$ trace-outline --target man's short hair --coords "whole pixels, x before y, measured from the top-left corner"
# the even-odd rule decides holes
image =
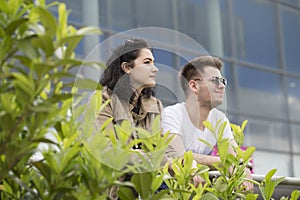
[[[195,58],[182,67],[182,68],[179,74],[180,82],[182,88],[186,95],[188,90],[189,84],[188,86],[189,81],[197,77],[201,77],[201,73],[204,73],[204,67],[209,66],[211,66],[216,68],[220,71],[223,65],[222,61],[219,58],[211,56],[201,56],[196,58]]]

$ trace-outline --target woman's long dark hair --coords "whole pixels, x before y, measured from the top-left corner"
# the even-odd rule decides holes
[[[134,39],[132,40],[127,40],[124,44],[119,46],[115,49],[110,57],[107,61],[106,65],[107,67],[101,77],[99,82],[102,86],[106,86],[116,94],[119,98],[124,99],[130,103],[133,101],[134,97],[133,91],[130,85],[129,75],[125,73],[121,67],[122,62],[128,62],[129,66],[133,68],[133,62],[139,55],[141,49],[146,48],[151,50],[150,46],[147,42],[142,39]],[[144,88],[141,93],[141,96],[146,96],[144,97],[149,98],[154,95],[153,88]]]

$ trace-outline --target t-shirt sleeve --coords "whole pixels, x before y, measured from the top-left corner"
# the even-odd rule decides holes
[[[180,130],[181,128],[181,123],[182,119],[181,109],[176,108],[179,106],[174,105],[176,106],[170,106],[163,109],[162,114],[162,125],[163,133],[165,133],[169,131],[174,134],[182,135]]]

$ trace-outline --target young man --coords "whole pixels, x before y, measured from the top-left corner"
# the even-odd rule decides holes
[[[223,64],[218,58],[210,56],[202,56],[194,59],[184,66],[180,72],[180,82],[186,98],[185,102],[175,104],[164,109],[162,115],[162,126],[164,132],[170,131],[170,133],[175,135],[173,140],[170,145],[169,155],[176,157],[180,156],[185,152],[191,150],[193,153],[195,162],[209,166],[221,160],[216,156],[210,156],[212,149],[204,143],[199,140],[199,138],[208,142],[212,146],[216,145],[216,139],[210,131],[204,127],[203,122],[208,120],[214,128],[218,120],[221,120],[222,123],[227,121],[227,125],[224,131],[223,137],[228,138],[233,146],[237,146],[235,141],[227,118],[224,113],[216,108],[218,106],[222,103],[226,85],[226,79],[222,77],[220,69],[222,68]],[[248,190],[253,190],[253,184],[246,182],[244,184]],[[247,168],[245,171],[247,178],[252,178],[250,171]],[[233,148],[230,148],[229,153],[234,154]]]

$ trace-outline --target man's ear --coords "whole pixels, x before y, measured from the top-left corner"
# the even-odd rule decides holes
[[[199,85],[197,83],[195,80],[190,80],[189,83],[189,87],[192,92],[197,92],[198,90]]]
[[[125,73],[129,74],[130,73],[132,69],[128,63],[129,62],[122,62],[121,65],[121,67]]]

